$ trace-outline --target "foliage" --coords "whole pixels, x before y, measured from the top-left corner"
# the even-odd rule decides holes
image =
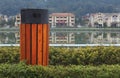
[[[19,51],[19,47],[0,47],[0,63],[18,63],[19,62],[19,58],[20,54]]]
[[[15,19],[9,19],[7,23],[6,24],[11,26],[9,27],[13,27],[15,22]]]
[[[120,64],[120,48],[118,47],[111,47],[113,46],[107,47],[99,46],[97,47],[90,47],[74,48],[58,48],[50,47],[49,54],[49,64],[52,65],[99,65],[108,64],[106,65]],[[20,57],[19,47],[0,47],[0,63],[19,63],[19,55]]]
[[[51,47],[49,51],[50,51],[49,57],[50,59],[50,63],[51,65],[49,66],[46,67],[42,66],[36,66],[27,65],[23,62],[19,62],[19,47],[0,47],[0,77],[3,78],[119,78],[120,76],[120,48],[118,47],[101,47],[97,46],[99,47],[92,47],[74,48],[57,48]],[[96,66],[91,66],[93,65],[98,65]],[[108,64],[109,65],[104,65],[104,64]],[[56,65],[55,66],[51,66],[52,65]],[[72,64],[74,65],[69,65]],[[15,64],[16,63],[18,64]],[[116,65],[113,65],[114,64]],[[86,66],[83,66],[84,65]]]
[[[4,20],[0,20],[0,27],[3,27],[7,22]]]
[[[50,57],[49,55],[50,60],[50,64],[53,65],[68,65],[72,64],[77,65],[99,65],[106,64],[110,65],[115,64],[120,64],[120,48],[118,47],[103,47],[97,46],[99,47],[92,47],[76,48],[72,48],[68,49],[64,48],[51,48],[50,51]]]
[[[120,76],[120,65],[110,65],[94,66],[77,66],[73,65],[67,66],[49,66],[45,67],[41,66],[35,66],[27,65],[23,63],[18,63],[20,64],[0,64],[0,77],[3,78],[119,78]]]

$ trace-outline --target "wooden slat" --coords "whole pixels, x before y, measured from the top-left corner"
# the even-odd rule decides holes
[[[38,24],[38,65],[42,65],[42,60],[43,56],[42,58],[43,54],[43,47],[42,42],[43,44],[43,37],[42,39],[43,34],[42,36],[43,33],[42,30],[43,32],[42,28],[42,24]]]
[[[47,23],[47,35],[46,36],[47,42],[46,43],[47,47],[46,51],[47,49],[46,60],[47,63],[45,64],[48,65],[49,61],[49,25]]]
[[[20,27],[20,59],[21,61],[25,60],[26,56],[25,58],[26,55],[25,46],[25,24],[21,24]]]
[[[37,44],[36,40],[37,36],[36,38],[37,25],[38,24],[32,24],[32,65],[33,65],[37,64],[36,57],[37,57],[36,54],[37,50],[36,49],[36,42]]]
[[[49,46],[48,48],[49,39],[48,41],[49,37],[49,36],[48,32],[49,34],[49,29],[48,24],[21,24],[20,31],[20,40],[21,50],[20,48],[21,55],[20,59],[23,60],[27,60],[27,64],[31,64],[34,65],[36,64],[40,65],[44,65],[44,66],[48,65],[48,52]]]
[[[30,44],[31,40],[30,39],[30,24],[26,24],[26,36],[25,34],[26,38],[26,56],[27,64],[30,64],[30,47],[31,49]]]
[[[48,56],[47,58],[48,52],[47,53],[48,50],[48,44],[47,46],[48,42],[48,36],[47,38],[48,34],[48,25],[47,24],[43,24],[43,65],[46,66],[47,64],[47,60]]]

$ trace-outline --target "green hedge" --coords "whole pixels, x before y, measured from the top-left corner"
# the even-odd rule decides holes
[[[19,47],[0,47],[0,63],[19,63],[19,59],[20,55],[19,51]]]
[[[49,54],[49,64],[52,65],[100,65],[105,64],[109,65],[116,64],[120,64],[120,47],[111,47],[113,46],[107,47],[101,47],[97,46],[99,47],[91,47],[75,48],[58,48],[50,47]],[[19,63],[19,58],[20,54],[19,51],[19,47],[0,47],[0,63]]]
[[[120,78],[120,65],[110,65],[94,66],[77,66],[73,65],[67,66],[49,66],[45,67],[39,66],[32,66],[26,65],[23,63],[19,64],[1,64],[0,67],[0,77],[3,78]]]
[[[116,64],[120,64],[120,47],[101,47],[103,46],[99,47],[99,46],[97,47],[92,47],[76,48],[72,48],[68,49],[64,48],[51,48],[50,51],[50,57],[49,55],[50,60],[50,64],[53,65],[68,65],[72,64],[77,65],[100,65],[105,64],[109,65]]]

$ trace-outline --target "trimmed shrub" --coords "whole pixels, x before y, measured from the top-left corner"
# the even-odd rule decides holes
[[[108,64],[106,65],[120,64],[120,47],[111,47],[113,46],[107,47],[100,46],[96,47],[91,47],[75,48],[58,48],[50,47],[49,54],[49,64],[52,65],[97,65]],[[0,63],[19,63],[20,54],[19,49],[19,47],[0,47]]]
[[[19,47],[15,47],[11,46],[13,47],[0,47],[0,63],[18,63],[19,61],[20,54],[19,51]]]
[[[116,64],[120,64],[120,49],[119,47],[115,47],[109,46],[111,47],[105,47],[99,46],[97,47],[92,47],[76,48],[72,48],[68,49],[64,48],[51,48],[50,50],[50,54],[49,56],[50,60],[50,64],[53,65],[72,65],[70,64],[75,65],[100,65],[105,64],[109,65]]]
[[[77,66],[73,65],[67,66],[50,66],[46,67],[40,66],[33,66],[27,65],[23,63],[18,63],[20,64],[1,64],[0,67],[0,77],[3,78],[120,78],[120,65],[110,65],[94,66]]]

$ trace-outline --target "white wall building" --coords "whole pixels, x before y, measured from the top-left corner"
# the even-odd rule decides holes
[[[120,13],[93,13],[92,15],[91,13],[89,20],[89,24],[93,27],[106,27],[104,26],[111,27],[120,27]]]
[[[75,15],[71,13],[53,13],[49,15],[49,23],[51,27],[59,27],[68,26],[73,27],[75,24]],[[21,17],[19,13],[17,16],[16,14],[16,17],[15,26],[19,26],[21,22]]]
[[[49,38],[49,43],[52,44],[75,44],[75,37],[74,33],[63,33],[55,32],[51,32]]]
[[[9,16],[0,14],[0,20],[5,20],[3,21],[8,22],[8,17]]]
[[[16,18],[15,23],[15,27],[16,27],[20,26],[21,20],[21,15],[19,13],[17,16],[16,14],[15,20]]]
[[[49,23],[51,27],[62,27],[66,26],[70,27],[74,27],[75,23],[75,15],[71,13],[53,13],[49,15]]]

